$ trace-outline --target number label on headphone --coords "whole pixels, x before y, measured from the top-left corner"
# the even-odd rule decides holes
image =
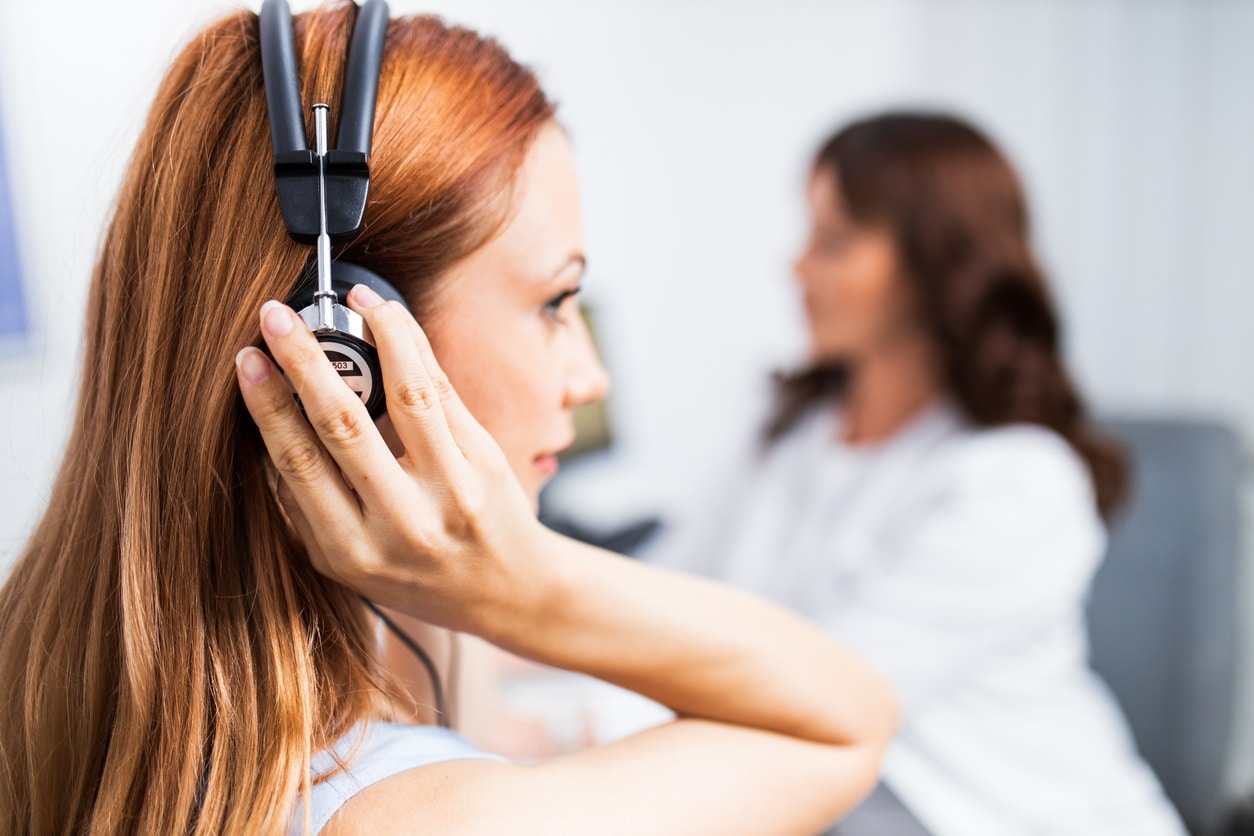
[[[363,401],[367,402],[374,383],[372,371],[365,357],[352,347],[338,341],[333,343],[323,342],[323,349],[333,368],[348,385]]]

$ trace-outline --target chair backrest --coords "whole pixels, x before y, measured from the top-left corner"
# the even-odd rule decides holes
[[[1140,749],[1189,826],[1199,832],[1212,823],[1222,803],[1223,779],[1232,731],[1236,681],[1238,571],[1241,552],[1240,486],[1244,467],[1239,441],[1228,428],[1208,422],[1120,420],[1105,422],[1103,428],[1124,445],[1134,465],[1132,502],[1113,522],[1109,553],[1096,577],[1089,604],[1092,667],[1105,679],[1122,705]]]

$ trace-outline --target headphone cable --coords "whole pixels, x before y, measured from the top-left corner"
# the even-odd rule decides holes
[[[362,596],[361,600],[385,625],[398,640],[421,662],[427,673],[433,689],[438,723],[441,727],[450,728],[446,702],[439,674],[431,658],[416,641],[397,625],[370,600]]]

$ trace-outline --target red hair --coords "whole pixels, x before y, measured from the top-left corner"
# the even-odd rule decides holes
[[[205,29],[175,60],[158,93],[126,175],[91,285],[82,383],[71,437],[44,516],[0,595],[0,832],[183,833],[269,833],[284,829],[299,790],[308,787],[311,753],[382,709],[372,633],[356,595],[314,572],[284,523],[268,479],[265,450],[239,399],[232,360],[237,349],[260,340],[255,312],[265,298],[286,298],[309,252],[285,232],[274,191],[256,15],[241,11]],[[376,114],[371,198],[362,237],[346,246],[353,259],[386,275],[421,309],[443,272],[492,238],[509,213],[509,186],[529,144],[554,111],[534,77],[494,42],[429,16],[389,23]],[[355,5],[340,1],[294,20],[304,98],[337,106]]]

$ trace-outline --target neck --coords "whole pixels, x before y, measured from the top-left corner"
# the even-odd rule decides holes
[[[922,336],[898,340],[859,359],[853,369],[842,404],[844,415],[841,438],[849,444],[874,444],[890,438],[942,395],[939,372],[936,368],[935,353],[928,342]]]
[[[436,701],[432,682],[427,670],[404,643],[388,630],[384,629],[380,663],[389,676],[391,686],[386,696],[390,711],[389,719],[410,723],[436,724],[440,719],[434,709]],[[450,690],[452,636],[446,631],[394,610],[385,609],[387,616],[428,654],[440,674],[446,699]]]

